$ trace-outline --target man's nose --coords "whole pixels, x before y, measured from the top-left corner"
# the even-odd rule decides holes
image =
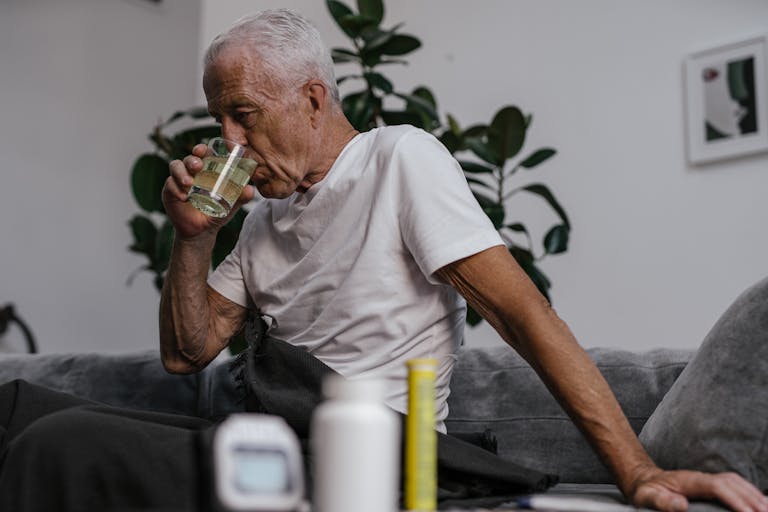
[[[241,145],[247,145],[247,141],[244,128],[238,123],[227,117],[223,117],[221,123],[222,137],[235,142]]]

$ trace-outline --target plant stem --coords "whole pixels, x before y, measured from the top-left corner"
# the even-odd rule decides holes
[[[505,194],[503,199],[506,201],[507,200],[516,193],[522,190],[522,187],[518,187],[509,191],[509,192]]]

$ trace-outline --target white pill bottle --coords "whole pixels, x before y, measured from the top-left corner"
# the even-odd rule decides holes
[[[326,399],[314,411],[310,428],[313,482],[312,512],[397,512],[399,508],[401,425],[397,414],[384,404],[385,381],[371,379],[347,380],[337,375],[330,375],[323,383],[323,393]]]

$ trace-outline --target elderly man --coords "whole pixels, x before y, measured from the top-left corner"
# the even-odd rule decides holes
[[[457,164],[431,135],[411,127],[386,127],[358,134],[341,111],[330,58],[317,33],[304,19],[288,11],[278,9],[243,19],[213,42],[206,55],[203,83],[210,112],[221,125],[224,136],[247,147],[258,164],[251,181],[265,199],[256,203],[244,224],[239,243],[227,260],[208,278],[211,250],[222,221],[204,216],[187,202],[187,192],[201,166],[202,145],[183,161],[173,161],[162,199],[177,234],[161,304],[161,348],[164,365],[170,372],[195,372],[207,365],[242,326],[250,307],[274,319],[271,334],[306,350],[348,378],[377,376],[392,382],[388,404],[404,412],[406,388],[403,361],[415,357],[438,357],[438,429],[447,413],[445,403],[453,359],[463,328],[464,298],[491,323],[507,343],[527,359],[585,434],[615,476],[619,487],[633,504],[667,510],[685,510],[688,497],[716,498],[736,510],[767,510],[768,502],[757,489],[737,475],[660,470],[647,456],[601,375],[565,325],[517,265],[472,197]],[[240,204],[250,201],[256,192],[248,185],[240,198]]]
[[[688,497],[717,499],[737,511],[768,510],[768,502],[756,488],[737,475],[661,470],[651,461],[631,429],[604,379],[563,323],[509,255],[495,230],[473,199],[457,163],[431,135],[411,127],[387,127],[360,134],[346,120],[340,108],[330,56],[313,27],[290,11],[276,10],[243,19],[212,43],[205,60],[204,86],[210,112],[221,124],[223,135],[246,146],[258,164],[251,181],[265,199],[256,203],[245,221],[237,247],[210,277],[208,273],[216,233],[226,220],[206,217],[186,201],[194,175],[202,169],[203,145],[182,161],[174,161],[162,195],[166,210],[177,232],[160,308],[161,355],[168,372],[195,373],[212,361],[243,326],[249,309],[272,319],[270,334],[304,350],[347,378],[380,377],[390,381],[388,402],[396,410],[405,412],[405,359],[427,356],[438,358],[437,428],[444,430],[448,386],[456,349],[462,336],[466,300],[486,318],[513,348],[523,354],[578,424],[615,475],[619,487],[634,504],[668,510],[685,510]],[[18,512],[104,510],[153,508],[199,510],[202,501],[196,433],[213,425],[207,420],[106,407],[17,381],[0,387],[0,509]],[[240,206],[254,198],[254,186],[247,186],[239,199]]]

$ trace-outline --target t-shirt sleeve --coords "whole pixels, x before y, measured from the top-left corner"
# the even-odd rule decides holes
[[[247,227],[247,222],[243,228],[238,240],[234,248],[230,253],[216,268],[208,277],[208,285],[226,298],[239,305],[245,307],[250,307],[251,303],[243,275],[241,257],[241,241],[247,238],[245,234]]]
[[[432,135],[420,130],[409,133],[398,141],[393,156],[393,163],[397,169],[400,203],[399,222],[404,242],[414,257],[422,272],[432,282],[438,282],[433,276],[434,272],[448,264],[504,243],[499,234],[472,194],[460,165],[440,142]]]

